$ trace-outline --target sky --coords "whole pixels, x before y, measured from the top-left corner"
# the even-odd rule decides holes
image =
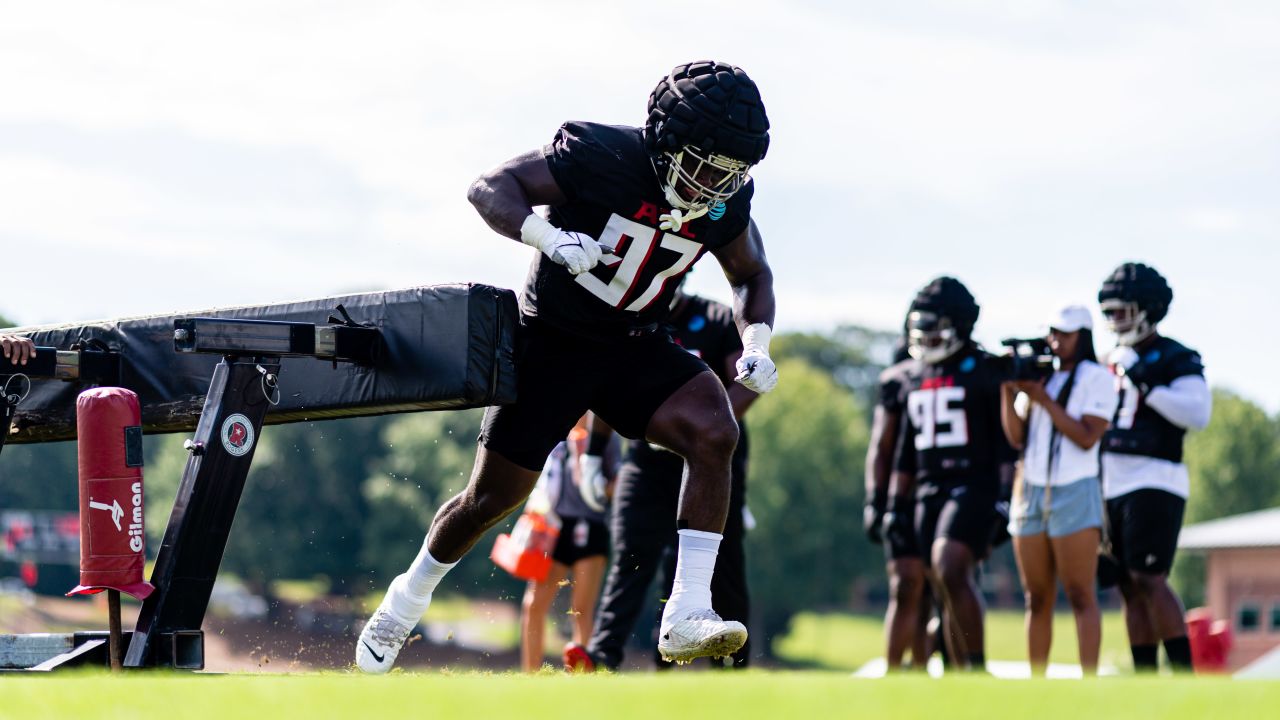
[[[0,313],[22,324],[65,322],[292,300],[347,292],[469,280],[519,289],[533,250],[492,234],[464,199],[473,178],[508,158],[546,143],[565,119],[639,125],[651,87],[675,64],[709,57],[741,65],[759,85],[773,125],[769,155],[756,169],[753,208],[776,277],[779,331],[829,329],[843,322],[895,328],[916,289],[941,273],[968,283],[983,308],[976,335],[985,342],[1040,332],[1054,307],[1069,302],[1094,306],[1098,284],[1116,264],[1143,260],[1167,275],[1176,295],[1163,331],[1202,351],[1211,384],[1231,388],[1280,413],[1280,384],[1265,370],[1280,354],[1280,334],[1268,328],[1280,305],[1280,42],[1280,5],[1270,2],[956,2],[545,2],[244,2],[0,3]],[[699,262],[689,287],[727,300],[728,286],[711,258]]]

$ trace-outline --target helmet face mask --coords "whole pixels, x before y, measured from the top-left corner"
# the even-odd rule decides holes
[[[1155,331],[1155,323],[1149,322],[1147,312],[1136,302],[1112,298],[1103,301],[1101,305],[1102,312],[1110,330],[1116,335],[1118,344],[1124,346],[1133,346],[1139,344]]]
[[[912,358],[928,364],[941,363],[954,354],[964,346],[965,340],[953,325],[950,318],[926,311],[912,311],[907,318],[908,352]]]
[[[663,152],[665,171],[662,183],[665,197],[672,206],[683,210],[698,210],[724,203],[748,182],[751,165],[725,155],[703,151],[692,145],[687,145],[675,152]]]
[[[1156,326],[1166,315],[1174,295],[1166,280],[1153,268],[1141,263],[1128,262],[1119,266],[1104,281],[1098,295],[1098,300],[1109,328],[1116,336],[1118,345],[1133,347],[1143,342],[1156,332]]]
[[[941,363],[967,346],[980,312],[980,308],[969,291],[960,281],[948,276],[941,276],[932,281],[919,291],[912,303],[907,317],[906,328],[909,355],[919,361],[931,364]]]

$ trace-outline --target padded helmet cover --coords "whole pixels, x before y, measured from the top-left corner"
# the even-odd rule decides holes
[[[729,64],[712,61],[699,61],[678,66],[654,88],[648,103],[648,116],[644,129],[645,146],[656,155],[666,152],[675,153],[690,145],[706,152],[721,154],[754,166],[765,157],[769,143],[769,121],[757,87],[742,69]]]
[[[1172,291],[1165,278],[1153,268],[1142,263],[1128,262],[1119,266],[1104,281],[1098,295],[1099,304],[1111,300],[1135,303],[1146,315],[1146,320],[1153,325],[1159,322],[1166,316],[1173,297]]]

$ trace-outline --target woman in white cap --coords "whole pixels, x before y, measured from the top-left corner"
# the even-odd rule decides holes
[[[1103,514],[1100,480],[1099,442],[1116,410],[1118,398],[1114,377],[1096,361],[1090,312],[1084,306],[1072,305],[1063,308],[1051,319],[1048,341],[1055,358],[1055,372],[1045,381],[1009,381],[1002,388],[1002,423],[1010,444],[1024,452],[1011,506],[1010,529],[1025,595],[1029,655],[1033,673],[1043,674],[1047,665],[1052,635],[1053,612],[1060,581],[1075,615],[1080,663],[1085,675],[1096,674],[1101,636],[1101,620],[1096,598],[1095,577]]]

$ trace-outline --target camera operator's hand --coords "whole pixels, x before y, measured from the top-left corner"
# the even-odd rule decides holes
[[[863,528],[868,539],[872,544],[879,545],[883,543],[882,526],[886,511],[884,503],[872,501],[864,504]]]
[[[1027,394],[1031,401],[1042,405],[1051,400],[1043,382],[1034,380],[1025,380],[1021,381],[1015,381],[1015,385],[1019,391]]]

